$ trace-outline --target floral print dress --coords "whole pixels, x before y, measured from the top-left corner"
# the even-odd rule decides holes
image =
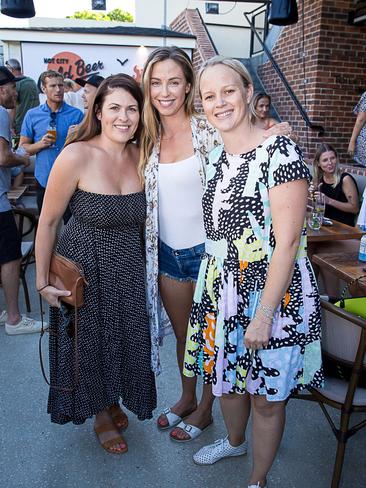
[[[275,245],[268,189],[295,180],[311,178],[300,150],[290,139],[280,136],[272,136],[254,150],[238,156],[228,155],[221,145],[210,154],[210,163],[206,171],[206,188],[203,198],[204,219],[206,234],[206,254],[202,262],[197,283],[187,336],[184,370],[184,374],[189,377],[202,374],[205,384],[211,383],[214,396],[235,392],[265,395],[270,402],[284,400],[294,391],[301,389],[308,385],[321,386],[323,381],[321,358],[320,331],[321,321],[319,297],[315,278],[306,251],[306,227],[302,230],[301,243],[297,252],[292,280],[280,304],[275,312],[269,344],[266,348],[253,352],[244,346],[245,331],[255,313],[266,279],[268,268]]]
[[[172,331],[170,322],[161,302],[158,284],[159,267],[158,260],[158,239],[159,235],[158,214],[158,179],[160,144],[160,139],[154,147],[145,169],[145,191],[147,203],[147,214],[145,230],[146,252],[146,270],[147,304],[149,318],[151,341],[151,360],[152,370],[159,375],[161,369],[159,350],[163,337]],[[203,188],[204,189],[206,168],[208,161],[208,155],[211,150],[221,143],[221,138],[213,127],[208,123],[204,117],[191,116],[191,122],[192,139],[195,157],[196,155],[200,163],[200,174]]]
[[[354,158],[359,165],[366,166],[366,124],[364,124],[356,140],[356,146],[354,156]],[[361,97],[354,109],[353,112],[356,115],[361,112],[366,112],[366,92],[364,92]]]

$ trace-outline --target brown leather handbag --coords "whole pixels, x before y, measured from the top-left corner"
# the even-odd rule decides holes
[[[59,289],[72,291],[70,296],[60,297],[61,301],[74,308],[74,317],[72,322],[69,327],[70,335],[74,337],[74,349],[75,353],[74,360],[74,369],[75,373],[74,386],[70,388],[66,388],[51,384],[47,377],[44,367],[42,355],[42,348],[41,343],[45,330],[43,326],[43,313],[42,298],[40,294],[42,328],[39,341],[39,349],[40,363],[42,374],[47,384],[52,388],[67,392],[73,392],[78,385],[79,375],[78,348],[78,309],[84,305],[84,287],[88,284],[85,278],[83,268],[77,263],[55,252],[51,256],[49,275],[49,284]],[[61,304],[61,310],[65,320],[65,312],[70,316],[68,318],[71,323],[71,312],[67,310],[66,305]]]
[[[71,291],[71,296],[61,297],[60,299],[64,302],[76,308],[76,309],[82,307],[84,303],[84,287],[87,283],[85,279],[83,268],[77,263],[55,252],[51,258],[49,273],[49,284],[54,287],[63,290],[67,290]]]

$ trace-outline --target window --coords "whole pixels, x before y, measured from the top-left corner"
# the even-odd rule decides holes
[[[92,0],[92,10],[106,10],[106,0]]]
[[[206,12],[206,14],[219,14],[219,4],[217,3],[210,3],[206,2],[205,6]]]

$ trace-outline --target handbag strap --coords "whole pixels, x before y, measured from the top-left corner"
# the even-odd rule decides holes
[[[340,306],[341,308],[345,308],[345,297],[347,292],[352,285],[356,284],[361,280],[366,278],[366,275],[362,275],[357,278],[354,279],[347,284],[346,285],[343,289],[340,300]]]
[[[51,388],[56,389],[60,391],[67,392],[73,392],[77,387],[79,383],[79,367],[78,344],[78,309],[75,305],[74,310],[74,373],[74,387],[70,388],[60,387],[56,385],[52,385],[50,381],[47,377],[45,369],[43,360],[42,347],[42,338],[46,331],[44,328],[44,321],[43,317],[44,315],[42,297],[39,293],[40,304],[41,318],[41,330],[39,340],[39,357],[41,370],[43,377],[45,381]],[[78,288],[77,284],[84,279],[81,277],[76,280],[75,295],[75,299],[77,304],[78,292]]]

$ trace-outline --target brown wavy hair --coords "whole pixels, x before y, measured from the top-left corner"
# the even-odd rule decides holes
[[[150,94],[150,89],[151,75],[153,67],[156,63],[170,59],[177,63],[181,68],[184,74],[186,82],[190,85],[190,89],[185,98],[184,107],[187,118],[195,114],[194,102],[195,92],[195,76],[192,62],[188,55],[180,48],[175,46],[158,48],[150,54],[145,64],[142,76],[142,86],[144,97],[144,108],[142,114],[143,132],[142,130],[139,170],[140,180],[144,182],[144,171],[148,160],[152,152],[154,145],[158,142],[160,121],[159,113],[152,104]]]
[[[107,95],[112,91],[119,88],[126,90],[136,101],[138,106],[140,117],[139,123],[133,138],[127,143],[135,142],[139,145],[142,128],[142,123],[141,116],[143,109],[143,97],[141,89],[135,79],[128,75],[120,73],[106,78],[98,88],[96,92],[90,108],[88,110],[86,115],[81,123],[73,131],[68,134],[66,141],[65,146],[74,142],[81,141],[87,141],[100,134],[101,134],[101,123],[97,117],[97,113],[101,110]]]

